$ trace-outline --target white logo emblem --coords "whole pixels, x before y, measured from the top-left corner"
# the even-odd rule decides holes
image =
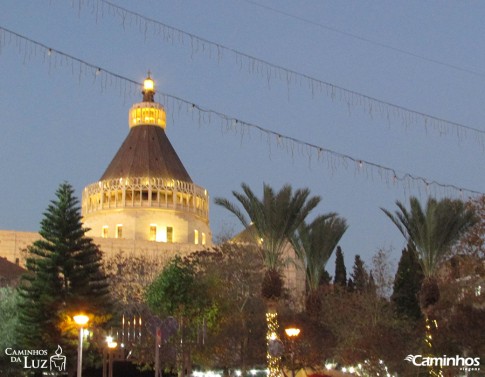
[[[421,356],[419,355],[414,355],[408,354],[410,355],[406,356],[404,360],[405,360],[414,364],[416,363],[414,361],[417,356]]]
[[[58,348],[56,350],[54,355],[50,357],[50,370],[53,371],[57,371],[61,372],[66,370],[66,356],[62,355],[62,349],[58,344]]]
[[[480,371],[480,357],[463,357],[456,355],[452,357],[444,355],[440,357],[428,357],[420,355],[413,355],[409,354],[403,359],[409,362],[416,366],[426,366],[455,367],[459,367],[463,371]]]

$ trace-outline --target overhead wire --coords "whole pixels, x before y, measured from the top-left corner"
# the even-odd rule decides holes
[[[242,139],[251,130],[255,130],[262,135],[266,135],[268,143],[274,144],[278,147],[284,149],[293,155],[296,147],[301,154],[307,156],[310,160],[314,157],[319,161],[326,161],[329,169],[334,170],[341,166],[347,169],[349,163],[353,164],[356,172],[373,177],[375,173],[380,179],[389,185],[400,184],[405,190],[415,188],[419,190],[423,188],[429,194],[431,189],[441,189],[444,194],[458,194],[462,196],[466,193],[473,196],[485,194],[479,191],[452,184],[443,183],[407,172],[401,172],[391,167],[362,159],[276,132],[259,125],[244,121],[221,112],[205,108],[185,99],[159,91],[155,94],[162,98],[162,103],[172,102],[175,108],[185,107],[187,111],[198,111],[200,123],[211,122],[212,115],[221,121],[221,129],[229,131],[240,132]],[[36,56],[39,48],[43,53],[44,61],[61,57],[63,62],[71,63],[71,72],[78,75],[79,80],[84,76],[91,75],[94,81],[100,81],[103,88],[112,83],[106,79],[115,79],[113,85],[121,87],[121,81],[125,84],[123,89],[125,94],[141,87],[142,83],[111,71],[62,51],[55,49],[33,39],[6,28],[0,26],[0,48],[13,43],[19,53],[23,53],[25,62]]]
[[[231,54],[236,57],[236,63],[241,67],[245,66],[249,72],[263,76],[269,81],[274,78],[287,82],[288,87],[293,83],[307,84],[313,97],[318,93],[323,93],[333,101],[338,101],[345,104],[349,107],[362,107],[371,117],[377,113],[389,123],[391,119],[398,120],[407,127],[413,124],[422,124],[427,134],[430,129],[440,136],[452,133],[461,140],[470,134],[474,136],[476,142],[485,150],[485,130],[445,119],[419,111],[333,84],[251,55],[212,41],[146,16],[113,3],[107,0],[77,0],[79,13],[85,7],[89,8],[96,18],[102,17],[106,11],[111,15],[119,17],[124,28],[134,22],[147,39],[150,30],[162,36],[163,42],[176,43],[184,45],[189,44],[193,53],[204,53],[211,58],[216,57],[219,62],[223,59],[224,53]]]
[[[242,0],[257,7],[281,14],[288,17],[296,19],[303,22],[332,32],[338,34],[377,46],[383,48],[419,59],[431,63],[443,66],[448,68],[484,78],[485,78],[485,73],[453,64],[445,62],[418,54],[412,51],[401,48],[388,44],[376,41],[366,37],[345,31],[296,15],[267,5],[261,4],[253,0]]]

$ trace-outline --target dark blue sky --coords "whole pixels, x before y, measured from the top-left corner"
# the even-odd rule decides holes
[[[162,28],[130,15],[113,12],[113,7],[99,0],[82,1],[3,0],[0,26],[67,54],[140,83],[149,69],[159,89],[170,97],[157,97],[167,107],[168,135],[194,181],[207,189],[212,197],[229,197],[244,181],[261,194],[263,181],[278,189],[285,183],[308,188],[323,199],[315,214],[334,211],[346,218],[350,226],[341,243],[349,265],[357,253],[369,261],[378,248],[392,249],[392,259],[397,260],[405,241],[379,208],[395,209],[395,199],[407,202],[410,194],[426,200],[427,194],[460,196],[458,192],[429,189],[412,181],[394,184],[383,170],[345,160],[332,153],[317,154],[315,150],[254,131],[242,132],[241,123],[223,121],[215,115],[203,114],[175,98],[343,154],[441,182],[484,192],[484,134],[471,131],[458,133],[453,128],[425,126],[423,117],[366,100],[366,96],[485,131],[485,24],[485,3],[477,1],[286,1],[242,0],[116,1],[112,2],[172,28]],[[84,186],[98,180],[128,133],[127,114],[132,103],[142,100],[135,87],[101,72],[97,77],[91,70],[55,53],[0,32],[0,102],[1,126],[0,149],[0,229],[36,231],[41,218],[60,181],[71,181],[80,197]],[[212,234],[241,230],[237,220],[224,210],[211,205]],[[300,75],[289,76],[265,64],[242,57],[239,52],[349,91],[312,86]]]

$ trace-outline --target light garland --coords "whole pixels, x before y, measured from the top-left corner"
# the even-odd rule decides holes
[[[485,131],[480,129],[447,120],[385,101],[351,90],[339,86],[255,57],[166,24],[125,8],[106,0],[77,0],[77,6],[73,3],[73,7],[79,12],[84,7],[89,9],[89,13],[100,19],[106,13],[119,19],[124,29],[132,25],[136,25],[138,30],[144,33],[145,38],[153,34],[161,36],[162,41],[170,44],[177,43],[183,46],[191,46],[192,54],[203,53],[211,59],[216,58],[219,63],[225,54],[235,56],[236,64],[247,67],[248,72],[263,77],[268,83],[273,79],[278,79],[287,83],[288,88],[292,85],[299,85],[299,87],[308,87],[313,97],[318,93],[324,94],[333,101],[337,101],[345,104],[349,107],[361,107],[372,119],[375,115],[379,115],[389,123],[391,119],[399,120],[406,128],[412,124],[421,124],[427,133],[431,129],[439,135],[446,134],[456,135],[460,140],[466,137],[468,133],[473,134],[479,145],[485,150]]]
[[[326,162],[327,167],[333,174],[337,169],[342,167],[346,169],[353,165],[355,173],[362,174],[371,179],[378,178],[389,186],[401,185],[405,191],[415,190],[424,191],[426,195],[435,195],[439,192],[448,196],[458,195],[462,197],[466,194],[473,196],[484,195],[483,192],[451,184],[443,183],[424,177],[405,172],[399,172],[394,168],[361,159],[275,132],[258,125],[239,120],[223,113],[204,108],[186,100],[158,91],[157,96],[163,98],[158,101],[179,111],[184,108],[189,113],[195,110],[199,112],[199,124],[210,123],[213,117],[217,118],[220,122],[222,131],[232,131],[240,134],[241,138],[249,136],[251,130],[258,132],[261,136],[265,136],[269,145],[275,145],[293,156],[297,154],[307,157],[310,161],[314,158],[320,162]],[[71,65],[72,74],[78,74],[80,80],[82,76],[89,76],[99,83],[104,91],[109,84],[117,87],[124,96],[137,94],[143,84],[110,71],[58,50],[49,47],[41,43],[0,26],[0,48],[13,42],[16,46],[18,52],[23,52],[26,59],[37,56],[40,50],[44,57],[44,62],[48,60],[50,68],[58,64],[62,66]]]

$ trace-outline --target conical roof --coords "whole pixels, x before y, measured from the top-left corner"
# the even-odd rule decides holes
[[[131,128],[129,133],[113,159],[102,176],[101,180],[136,177],[142,177],[172,179],[192,183],[192,180],[170,142],[163,128],[155,125],[144,125]]]

